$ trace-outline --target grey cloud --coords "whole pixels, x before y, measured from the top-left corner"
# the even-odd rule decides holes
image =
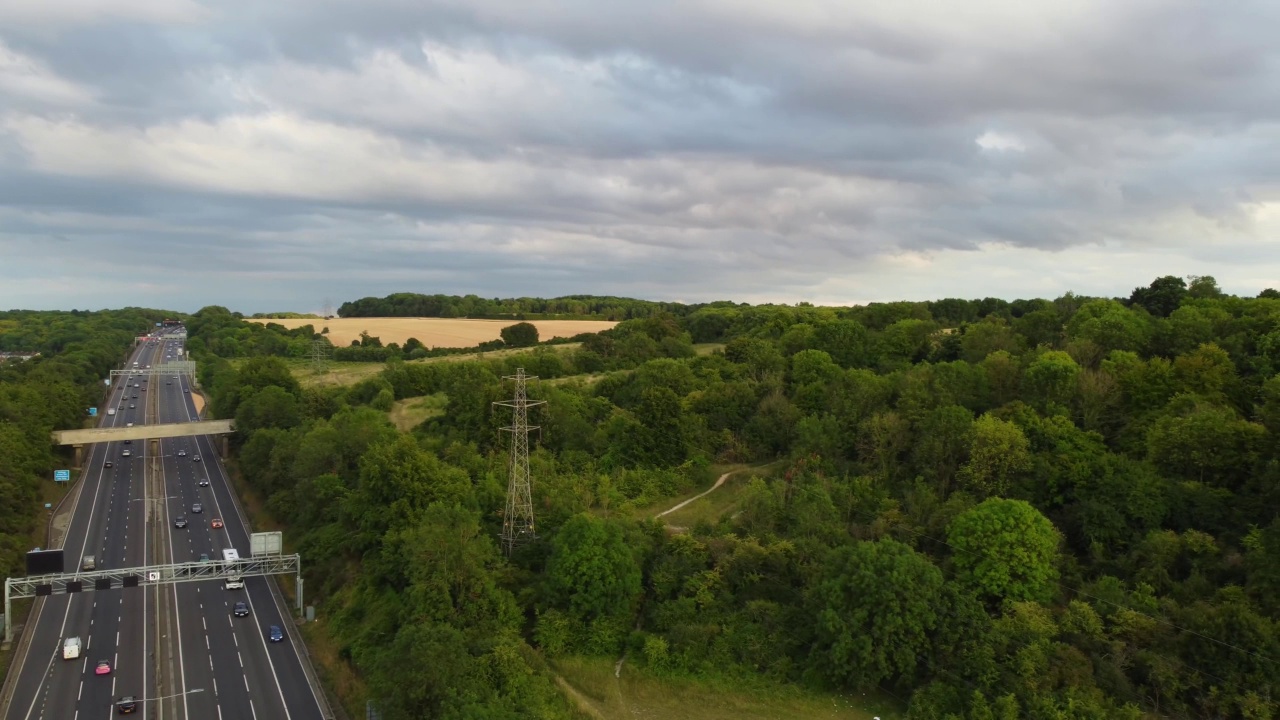
[[[1249,262],[1239,277],[1280,270],[1254,213],[1258,203],[1275,202],[1279,49],[1270,34],[1280,16],[1272,4],[1145,3],[1084,5],[1044,26],[1026,18],[955,27],[924,16],[906,21],[833,1],[827,9],[857,20],[810,22],[804,2],[785,18],[760,4],[567,2],[286,0],[273,3],[207,2],[199,20],[129,15],[0,27],[0,42],[92,93],[91,105],[76,110],[28,96],[0,100],[0,260],[5,278],[39,277],[47,266],[72,276],[106,268],[111,293],[142,292],[121,271],[180,276],[179,301],[199,277],[260,310],[302,295],[357,296],[403,290],[549,295],[584,292],[706,299],[743,294],[802,299],[805,292],[888,292],[892,283],[842,283],[920,256],[919,268],[943,258],[995,257],[991,244],[1091,257],[1102,250],[1159,245],[1188,261],[1225,262],[1198,241],[1208,232]],[[140,153],[166,142],[163,153],[106,166],[40,165],[30,137],[4,133],[6,117],[74,120],[121,142],[118,153]],[[382,150],[294,143],[265,131],[236,136],[238,126],[270,112],[296,119],[301,133],[321,126],[350,143],[395,143],[404,166],[392,172]],[[211,137],[245,159],[266,158],[259,175],[315,167],[292,186],[237,187],[216,176],[227,169],[206,155]],[[366,170],[369,184],[337,197],[313,179]],[[990,131],[1014,138],[1018,149],[984,150],[975,140]],[[432,177],[439,155],[468,161],[456,177]],[[15,249],[35,246],[51,256],[43,266]],[[22,299],[0,288],[0,306]],[[999,293],[985,284],[966,294]],[[181,163],[181,181],[164,172]],[[1046,271],[1057,283],[1074,277]]]

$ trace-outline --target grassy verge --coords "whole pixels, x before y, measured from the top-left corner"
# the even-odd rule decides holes
[[[769,682],[762,679],[740,684],[727,680],[702,680],[654,676],[630,663],[624,664],[620,677],[614,678],[614,661],[607,658],[570,657],[552,661],[551,665],[574,692],[572,696],[589,715],[606,720],[630,720],[637,717],[679,720],[872,720],[876,715],[884,720],[903,717],[893,704],[883,698],[850,693],[823,693],[806,690],[797,686]]]
[[[408,398],[396,402],[388,413],[393,424],[401,431],[408,432],[421,423],[430,418],[443,415],[448,401],[448,395],[442,392],[427,396]]]
[[[331,698],[344,709],[349,717],[363,717],[365,700],[367,694],[363,681],[349,664],[339,655],[339,646],[332,636],[323,618],[318,615],[315,622],[299,624],[298,628],[305,642],[316,672]],[[234,461],[228,461],[225,467],[243,509],[254,531],[272,531],[283,530],[283,526],[266,510],[264,497],[248,484]],[[277,579],[277,584],[291,607],[296,603],[296,588],[293,582]],[[285,554],[295,552],[287,532],[283,536]]]

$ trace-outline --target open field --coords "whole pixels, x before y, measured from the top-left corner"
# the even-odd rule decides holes
[[[408,432],[427,419],[444,414],[444,409],[448,401],[447,395],[442,392],[431,395],[404,399],[395,403],[389,412],[389,416],[393,424],[401,431]]]
[[[334,318],[327,320],[303,319],[249,319],[250,322],[275,323],[291,329],[309,324],[319,330],[329,327],[328,339],[336,346],[348,346],[364,332],[379,338],[383,344],[396,343],[402,345],[410,337],[416,338],[428,348],[437,347],[458,348],[475,346],[480,343],[500,339],[500,329],[521,322],[517,320],[482,320],[478,319],[377,317],[379,318]],[[540,339],[544,341],[556,337],[571,337],[578,334],[599,332],[614,327],[618,322],[609,321],[537,320],[530,322],[537,327]]]
[[[323,373],[316,373],[313,369],[311,360],[299,358],[284,358],[294,377],[305,387],[326,387],[351,385],[377,374],[386,368],[386,364],[381,362],[355,362],[329,361]],[[405,362],[409,364],[458,362],[491,359],[532,351],[534,348],[511,348],[507,349],[426,358]],[[541,346],[558,353],[568,353],[580,347],[580,343],[567,343],[559,345]],[[230,362],[237,367],[248,358],[233,358]]]
[[[793,686],[761,682],[759,687],[737,687],[722,681],[701,681],[656,677],[628,662],[623,664],[620,678],[614,678],[614,662],[607,658],[586,658],[572,657],[551,661],[551,666],[575,692],[572,696],[590,716],[607,720],[633,720],[637,718],[659,718],[675,720],[871,720],[874,715],[886,720],[903,716],[882,698],[855,694],[816,693]]]

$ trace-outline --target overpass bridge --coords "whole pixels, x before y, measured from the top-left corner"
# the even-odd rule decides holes
[[[209,420],[192,422],[158,424],[113,428],[101,427],[53,431],[51,435],[53,443],[59,445],[71,445],[75,448],[74,467],[81,467],[83,446],[88,444],[129,440],[156,440],[164,438],[187,437],[206,435],[221,435],[220,452],[225,459],[228,451],[226,435],[235,431],[234,420]]]

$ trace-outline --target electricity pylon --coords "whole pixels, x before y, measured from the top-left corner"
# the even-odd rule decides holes
[[[528,426],[527,409],[545,403],[541,401],[529,402],[527,395],[526,381],[537,377],[525,375],[523,368],[517,368],[516,375],[503,377],[515,381],[515,397],[508,401],[500,401],[493,403],[513,408],[513,424],[501,429],[512,434],[510,453],[510,472],[501,542],[505,553],[509,556],[517,546],[536,538],[531,488],[528,433],[538,426]]]

